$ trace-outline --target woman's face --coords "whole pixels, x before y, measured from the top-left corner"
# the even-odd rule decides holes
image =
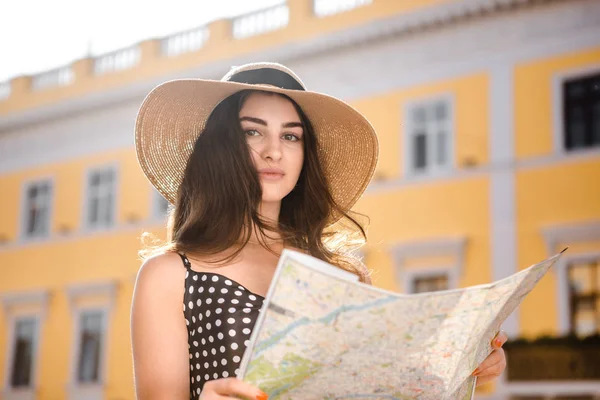
[[[241,126],[245,133],[247,142],[262,185],[262,203],[279,202],[293,190],[298,180],[302,169],[304,154],[303,133],[303,126],[294,106],[288,99],[274,94],[256,92],[249,95],[242,107],[239,114]]]

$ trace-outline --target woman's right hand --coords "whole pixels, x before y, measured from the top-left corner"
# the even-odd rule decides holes
[[[268,395],[257,388],[236,378],[224,378],[209,381],[204,384],[199,400],[214,400],[237,399],[240,397],[251,400],[268,400]]]

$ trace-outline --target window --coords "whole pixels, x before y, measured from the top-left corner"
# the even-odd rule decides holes
[[[408,171],[416,174],[446,169],[451,165],[452,158],[451,154],[452,114],[450,101],[445,98],[409,106],[407,116],[407,140],[406,144],[408,165]]]
[[[570,318],[570,328],[571,332],[581,336],[588,336],[596,333],[600,333],[600,259],[584,261],[569,264],[567,268],[569,288]]]
[[[104,315],[102,311],[85,311],[80,315],[79,324],[79,345],[77,367],[77,383],[94,383],[98,382],[100,374],[100,362],[101,356],[103,335]]]
[[[564,147],[568,150],[574,150],[593,147],[600,146],[600,73],[595,74],[564,81],[562,91],[563,100],[564,138]]]
[[[314,0],[314,13],[319,17],[323,17],[344,12],[360,7],[368,5],[372,3],[372,0]]]
[[[437,291],[441,290],[445,290],[449,288],[449,284],[448,275],[444,273],[434,275],[426,276],[418,276],[413,279],[412,293],[420,293]]]
[[[24,236],[29,238],[38,237],[43,237],[49,234],[52,187],[50,181],[43,181],[30,184],[25,188],[25,204],[24,227]]]
[[[33,362],[35,351],[35,335],[37,327],[37,319],[34,317],[23,317],[16,320],[14,330],[13,355],[11,371],[10,384],[12,388],[17,388],[28,387],[32,385]]]
[[[116,174],[113,168],[105,168],[107,169],[92,171],[88,178],[87,225],[92,228],[101,227],[108,227],[112,225],[114,218],[115,211],[116,187]]]

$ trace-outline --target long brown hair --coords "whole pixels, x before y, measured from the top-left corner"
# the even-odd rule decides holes
[[[284,97],[293,104],[304,127],[303,141],[304,159],[302,170],[295,188],[282,201],[278,225],[274,226],[261,218],[258,211],[262,196],[261,184],[247,144],[244,132],[239,121],[239,113],[245,101],[253,91],[245,90],[231,95],[214,108],[197,140],[187,164],[174,207],[170,211],[166,244],[147,247],[139,253],[144,258],[167,251],[213,256],[235,248],[235,252],[215,262],[228,262],[235,258],[250,239],[253,226],[259,234],[260,244],[272,252],[266,241],[270,233],[277,233],[287,245],[300,249],[313,256],[356,274],[363,282],[371,282],[363,264],[354,254],[355,250],[366,241],[365,231],[359,222],[335,202],[318,156],[318,142],[310,121],[299,106],[289,96],[267,92],[272,95]],[[333,219],[339,220],[336,224],[328,228]]]

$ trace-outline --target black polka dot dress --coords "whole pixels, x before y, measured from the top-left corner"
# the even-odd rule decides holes
[[[244,353],[264,300],[262,296],[253,293],[238,283],[220,274],[205,272],[197,272],[191,269],[191,263],[185,255],[180,254],[186,269],[185,290],[183,310],[188,332],[190,376],[190,399],[198,399],[205,382],[217,379],[236,376]]]

